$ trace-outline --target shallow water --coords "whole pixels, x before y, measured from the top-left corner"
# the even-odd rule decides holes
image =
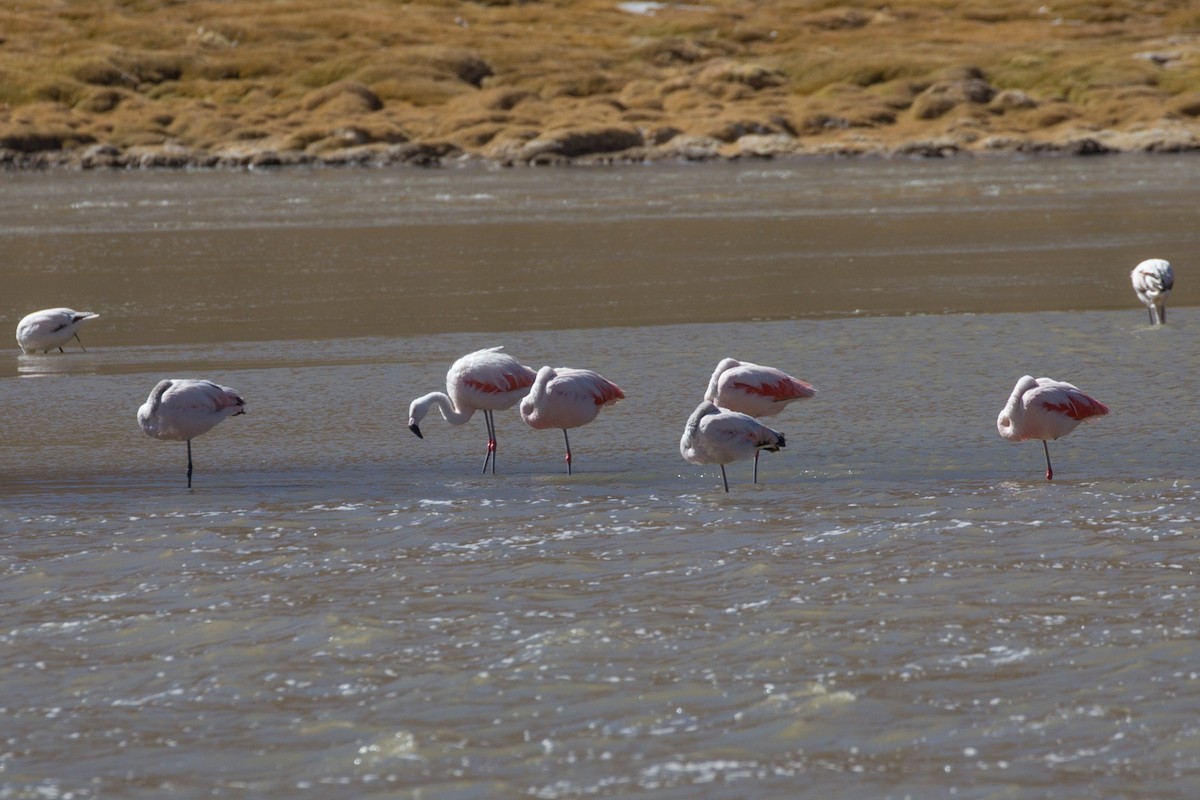
[[[1198,363],[1186,263],[1197,249],[1195,159],[1018,162],[769,164],[617,170],[15,176],[1,197],[5,320],[61,302],[102,312],[82,333],[87,352],[0,359],[0,567],[2,571],[0,797],[847,797],[1193,797],[1200,782],[1196,589]],[[483,422],[453,428],[430,417],[420,441],[405,429],[408,400],[442,386],[446,367],[461,353],[498,343],[527,363],[594,367],[624,387],[629,398],[572,435],[575,475],[566,476],[558,433],[525,429],[514,410],[498,415],[498,474],[482,476]],[[716,361],[727,355],[788,367],[821,391],[772,420],[790,446],[763,459],[755,486],[748,461],[730,466],[731,494],[721,492],[719,471],[682,462],[677,441]],[[195,490],[184,490],[185,447],[144,437],[133,415],[158,378],[206,376],[238,388],[250,410],[195,441]],[[1114,409],[1051,446],[1057,479],[1046,483],[1040,445],[1000,440],[994,418],[1023,372],[1069,379]],[[1168,327],[1151,329],[1128,288],[1128,269],[1151,254],[1173,259],[1180,279]]]

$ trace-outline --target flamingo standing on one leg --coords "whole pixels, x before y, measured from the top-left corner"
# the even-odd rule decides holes
[[[208,431],[226,418],[245,413],[245,402],[235,390],[206,380],[178,379],[164,379],[157,384],[137,413],[138,424],[146,434],[160,440],[186,440],[188,453],[187,484],[191,490],[193,469],[191,439]]]
[[[81,350],[85,351],[77,332],[84,322],[99,317],[99,314],[90,311],[78,312],[68,308],[53,308],[33,312],[22,318],[16,327],[16,338],[25,355],[40,351],[46,353],[55,348],[64,353],[62,346],[73,337],[80,342]]]
[[[740,412],[758,418],[777,414],[793,401],[810,398],[817,394],[817,390],[811,385],[776,368],[726,358],[719,362],[712,375],[704,398],[724,409]],[[759,450],[754,455],[754,482],[757,482]]]
[[[572,474],[572,457],[567,430],[587,424],[595,419],[602,408],[624,399],[624,392],[615,384],[594,371],[543,366],[538,372],[529,393],[520,403],[520,412],[523,420],[534,429],[562,428],[566,445],[566,460],[568,474]]]
[[[1000,435],[1010,441],[1017,442],[1029,439],[1042,439],[1046,458],[1046,479],[1052,481],[1053,473],[1048,450],[1048,440],[1059,438],[1071,432],[1082,422],[1109,413],[1109,408],[1071,384],[1044,377],[1036,379],[1026,374],[1017,382],[1007,403],[997,419],[997,427]]]
[[[424,438],[418,425],[435,404],[446,421],[453,425],[461,425],[470,420],[476,410],[483,411],[488,437],[483,473],[487,472],[489,461],[495,474],[496,437],[493,411],[509,409],[522,398],[533,384],[536,373],[530,368],[521,364],[513,357],[501,351],[503,347],[495,347],[466,354],[453,363],[447,373],[447,393],[433,392],[413,400],[409,409],[409,429],[420,438]]]
[[[1134,269],[1131,274],[1132,285],[1138,297],[1148,308],[1151,325],[1165,324],[1167,298],[1173,287],[1174,276],[1170,263],[1164,259],[1154,258],[1142,261]]]
[[[744,413],[722,410],[706,399],[697,407],[688,419],[680,444],[680,452],[683,458],[690,463],[701,465],[715,463],[720,465],[725,491],[729,491],[724,465],[733,461],[748,458],[760,450],[777,451],[786,445],[784,435],[760,423],[753,417]]]

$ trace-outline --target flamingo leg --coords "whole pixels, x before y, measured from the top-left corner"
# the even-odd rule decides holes
[[[755,450],[754,465],[753,481],[756,485],[757,483],[758,467],[759,457],[761,450]]]
[[[487,450],[481,474],[487,474],[489,461],[491,463],[493,475],[495,472],[495,460],[496,442],[494,424],[491,410],[484,410],[484,418],[488,437]]]
[[[724,490],[728,494],[729,490],[726,473],[723,463],[720,467],[722,475]]]
[[[1156,317],[1154,305],[1148,307],[1149,316],[1151,325],[1155,325],[1158,321]]]
[[[82,341],[79,337],[77,333],[73,335],[73,338],[79,343],[82,351],[86,352],[86,348],[82,345]]]
[[[1164,303],[1159,309],[1159,320],[1160,324],[1165,324],[1166,318],[1166,307]]]
[[[188,463],[187,468],[187,486],[189,490],[192,488],[192,481],[193,469],[192,454],[191,441],[190,438],[187,442]]]
[[[1046,473],[1046,480],[1053,480],[1053,473],[1048,448],[1048,444],[1046,440],[1043,440],[1043,443],[1045,452],[1047,468]]]
[[[572,474],[572,459],[567,430],[563,428],[564,439],[566,446],[566,454],[565,459],[568,469],[568,475]]]

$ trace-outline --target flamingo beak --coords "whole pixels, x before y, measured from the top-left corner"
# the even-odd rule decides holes
[[[413,433],[419,438],[423,439],[423,436],[417,424],[413,423],[409,425],[409,430]]]

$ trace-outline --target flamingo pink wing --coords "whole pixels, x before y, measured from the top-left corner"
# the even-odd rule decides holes
[[[1041,400],[1041,404],[1046,410],[1063,414],[1075,420],[1082,421],[1093,417],[1106,415],[1111,412],[1106,405],[1080,391],[1076,390],[1067,392],[1053,398],[1046,398]]]
[[[467,376],[463,382],[471,389],[487,394],[503,394],[522,389],[528,389],[533,383],[533,375],[507,371],[495,375],[489,376],[490,380],[481,379],[473,376]]]
[[[593,397],[597,406],[601,406],[616,402],[625,399],[625,394],[617,385],[604,379],[600,379],[596,384],[593,391]]]
[[[770,380],[766,379],[754,382],[739,380],[732,382],[732,387],[751,395],[764,397],[777,401],[782,401],[809,398],[815,395],[816,391],[810,384],[788,375],[781,373],[777,376],[772,375]]]

